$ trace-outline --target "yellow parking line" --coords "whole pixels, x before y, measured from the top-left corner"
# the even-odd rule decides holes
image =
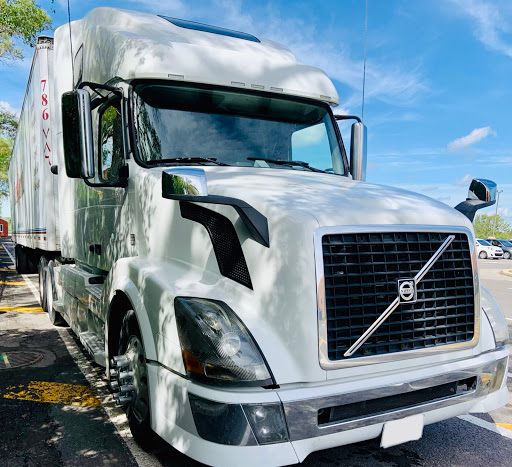
[[[0,272],[11,272],[15,273],[18,272],[14,269],[0,268]]]
[[[512,423],[495,423],[496,425],[512,431]]]
[[[101,405],[92,388],[88,386],[62,383],[44,382],[31,381],[28,385],[23,385],[13,386],[6,388],[8,392],[3,394],[3,398],[9,399],[48,403],[53,403],[69,405],[90,406],[96,407]]]
[[[5,285],[22,286],[27,285],[27,283],[26,282],[18,281],[0,281],[0,285]]]
[[[0,306],[0,312],[11,312],[13,311],[21,313],[45,313],[43,309],[40,307],[35,307],[13,306]]]

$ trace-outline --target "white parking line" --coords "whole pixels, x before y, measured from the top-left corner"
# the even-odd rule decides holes
[[[512,321],[512,318],[506,318],[506,320]]]
[[[31,279],[26,275],[22,274],[21,276],[24,280],[29,289],[32,293],[38,303],[39,303],[40,298],[39,296],[39,292],[36,288],[31,281]],[[9,256],[13,264],[16,264],[15,259],[6,247],[5,245],[2,245],[5,250]]]
[[[499,434],[504,437],[512,439],[512,431],[476,417],[471,415],[462,415],[457,417],[458,418],[478,426],[492,432]]]
[[[136,443],[132,436],[125,413],[121,408],[116,405],[110,392],[107,387],[107,382],[98,375],[98,371],[94,369],[80,350],[75,343],[71,334],[72,330],[65,328],[56,328],[65,344],[68,351],[79,368],[95,391],[97,396],[110,420],[114,425],[119,435],[123,440],[140,467],[160,467],[162,465],[154,455],[143,451],[141,447]]]
[[[9,256],[13,264],[16,264],[15,261],[14,257],[12,255],[6,247],[5,245],[2,245],[6,252]]]

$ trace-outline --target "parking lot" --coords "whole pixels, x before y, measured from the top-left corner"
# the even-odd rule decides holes
[[[86,466],[109,465],[138,466],[196,465],[163,443],[154,453],[148,454],[140,450],[131,438],[123,412],[114,405],[106,384],[102,368],[92,362],[67,327],[53,327],[37,301],[37,275],[18,275],[14,269],[12,244],[3,242],[0,247],[0,423],[3,429],[0,441],[0,465],[8,467],[21,466]],[[425,427],[423,437],[419,440],[384,450],[380,448],[378,439],[344,447],[312,453],[302,465],[357,466],[451,466],[511,465],[512,453],[512,403],[504,407],[489,414],[472,414]],[[479,260],[482,283],[495,295],[512,327],[512,277],[502,273],[512,269],[512,260]],[[509,390],[512,390],[512,371],[509,367]]]

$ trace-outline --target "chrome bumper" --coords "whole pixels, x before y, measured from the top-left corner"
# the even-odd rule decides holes
[[[497,360],[462,370],[427,378],[375,389],[327,397],[287,402],[283,402],[284,411],[291,441],[296,441],[345,431],[402,418],[408,416],[443,408],[461,403],[479,399],[500,388],[507,368],[508,357],[503,357]],[[398,400],[404,395],[429,388],[434,388],[445,384],[465,380],[474,380],[472,387],[460,394],[456,394],[390,410],[383,407],[371,414],[359,417],[354,417],[341,422],[332,422],[319,425],[319,411],[334,407],[339,411],[343,411],[343,406],[371,401],[376,401],[377,406],[380,399],[387,398],[387,402],[395,396]]]

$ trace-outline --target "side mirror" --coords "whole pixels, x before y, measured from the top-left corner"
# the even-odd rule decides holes
[[[367,157],[367,129],[359,117],[351,115],[334,115],[334,117],[337,121],[344,120],[356,120],[356,123],[352,124],[351,131],[350,158],[350,172],[354,180],[365,181],[366,179]]]
[[[82,89],[64,93],[62,97],[62,110],[63,132],[64,154],[66,174],[70,178],[82,178],[89,179],[94,177],[94,161],[92,137],[92,129],[90,99],[89,93]]]
[[[470,185],[467,199],[456,206],[455,209],[467,216],[472,223],[477,210],[493,205],[496,201],[497,189],[497,184],[491,180],[483,179],[473,179]]]
[[[350,164],[350,170],[354,180],[365,181],[366,179],[367,157],[367,127],[361,122],[357,122],[352,125],[351,130]]]

